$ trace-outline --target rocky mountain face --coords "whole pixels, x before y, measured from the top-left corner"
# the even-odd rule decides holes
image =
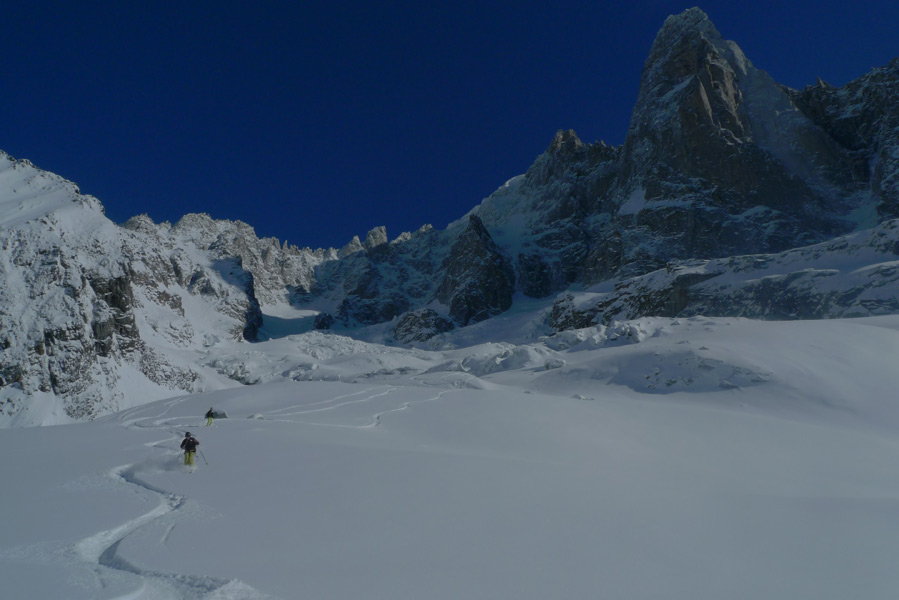
[[[468,226],[456,240],[441,267],[442,279],[435,293],[436,299],[449,307],[449,316],[461,326],[480,321],[503,312],[511,307],[515,283],[515,277],[511,266],[478,217],[471,214]]]
[[[815,86],[798,93],[778,85],[765,72],[755,68],[734,43],[724,40],[701,10],[692,9],[665,21],[646,62],[629,130],[622,148],[582,143],[572,131],[561,131],[523,177],[484,201],[475,211],[495,237],[526,222],[526,234],[513,251],[520,280],[548,282],[521,290],[530,295],[551,294],[573,283],[588,285],[614,277],[638,275],[664,266],[670,260],[692,257],[708,258],[762,252],[775,252],[828,239],[875,221],[862,222],[859,215],[879,213],[881,219],[889,218],[895,200],[896,106],[887,99],[897,80],[895,67],[882,68],[838,90]]]
[[[846,318],[899,313],[899,220],[892,220],[872,229],[863,230],[822,243],[774,254],[758,254],[706,260],[695,259],[672,262],[665,268],[640,276],[619,281],[612,291],[565,293],[553,305],[547,321],[557,331],[628,320],[648,315],[667,317],[722,316],[780,320]]]
[[[101,204],[93,197],[81,195],[73,183],[2,154],[0,158],[0,395],[0,409],[8,417],[35,409],[41,398],[59,399],[59,403],[47,403],[71,418],[89,418],[132,403],[137,399],[126,398],[119,385],[121,378],[143,378],[155,398],[168,396],[180,390],[197,391],[204,388],[204,376],[178,358],[179,349],[216,345],[219,340],[255,339],[262,320],[253,273],[243,267],[243,256],[263,262],[274,252],[270,241],[260,241],[250,250],[245,242],[256,238],[245,224],[214,221],[203,215],[190,215],[174,226],[153,224],[145,217],[136,217],[120,228],[105,218]],[[296,252],[285,250],[276,270],[266,273],[268,279],[289,276],[291,285],[302,284],[302,266],[290,262]]]
[[[896,101],[899,90],[899,59],[895,58],[886,67],[878,68],[838,89],[818,79],[817,85],[808,86],[801,91],[787,90],[797,107],[845,151],[850,165],[852,178],[864,189],[869,190],[875,202],[880,219],[896,218],[899,214],[899,108]]]
[[[363,324],[383,321],[438,300],[437,312],[461,326],[506,309],[513,292],[534,298],[550,297],[573,286],[587,287],[609,280],[640,276],[677,260],[778,252],[823,241],[895,217],[899,200],[899,105],[893,101],[899,80],[896,61],[838,89],[820,82],[799,92],[777,84],[768,74],[754,66],[735,43],[724,39],[701,9],[691,9],[666,20],[647,57],[626,141],[621,147],[583,143],[572,130],[560,131],[525,174],[510,180],[471,212],[497,267],[472,278],[468,288],[445,276],[445,266],[484,261],[484,255],[453,243],[464,227],[471,233],[471,221],[462,219],[443,232],[430,231],[431,260],[419,260],[414,272],[371,253],[356,256],[370,273],[362,286],[344,286],[337,322]],[[392,296],[395,282],[415,281],[409,306]],[[416,252],[400,248],[422,242],[408,238],[392,244],[393,252]],[[491,306],[488,310],[460,308],[470,303]],[[455,256],[445,264],[440,257],[449,251]]]
[[[106,220],[101,204],[61,178],[0,153],[0,414],[12,423],[47,422],[47,410],[80,419],[185,391],[206,390],[224,376],[240,380],[240,369],[219,369],[195,356],[235,340],[254,341],[265,323],[263,309],[289,308],[315,315],[308,327],[348,332],[377,325],[389,344],[425,344],[507,311],[519,297],[546,298],[548,326],[558,331],[647,315],[713,315],[761,318],[820,318],[897,312],[895,259],[899,248],[899,176],[899,60],[836,89],[821,81],[800,91],[786,88],[752,65],[735,43],[725,40],[699,8],[667,18],[647,57],[626,141],[619,147],[581,141],[573,131],[559,131],[533,164],[444,231],[427,226],[390,240],[382,226],[338,249],[308,249],[257,237],[251,226],[190,213],[173,225],[138,216],[119,226]],[[130,396],[124,382],[140,380],[141,398]]]

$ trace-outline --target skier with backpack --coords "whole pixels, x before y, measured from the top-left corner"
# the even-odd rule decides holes
[[[194,458],[200,442],[187,431],[182,441],[180,446],[184,453],[184,464],[187,466],[194,466]]]
[[[215,414],[214,410],[211,406],[209,410],[205,415],[206,419],[207,419],[206,426],[212,426]]]

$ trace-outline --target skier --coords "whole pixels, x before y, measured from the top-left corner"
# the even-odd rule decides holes
[[[205,415],[206,419],[207,419],[206,426],[210,426],[213,425],[214,414],[214,410],[211,406],[209,410]]]
[[[199,442],[196,438],[192,437],[190,432],[188,431],[182,441],[180,446],[184,451],[184,464],[187,466],[194,466],[194,459]]]

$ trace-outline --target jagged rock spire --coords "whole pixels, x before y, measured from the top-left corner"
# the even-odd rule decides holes
[[[513,269],[489,234],[482,221],[475,215],[470,215],[468,225],[456,241],[442,266],[443,278],[436,290],[435,299],[449,307],[449,314],[458,323],[463,326],[497,315],[511,307],[515,284],[515,277]]]
[[[632,188],[642,187],[648,200],[716,190],[715,204],[737,207],[762,204],[799,211],[806,205],[832,202],[827,190],[844,159],[835,143],[796,108],[786,90],[764,72],[754,67],[735,42],[724,40],[706,14],[697,7],[668,18],[655,39],[643,71],[638,97],[624,148],[622,180],[630,181]]]

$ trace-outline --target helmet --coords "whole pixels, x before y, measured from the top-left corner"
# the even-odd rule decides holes
[[[185,435],[185,437],[190,437],[191,435],[191,433],[190,432],[186,432]]]

